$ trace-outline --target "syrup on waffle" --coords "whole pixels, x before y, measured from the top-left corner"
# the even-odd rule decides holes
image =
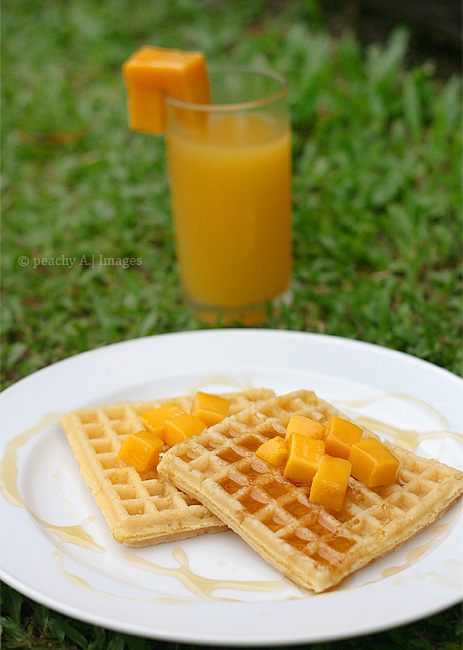
[[[316,592],[321,592],[337,584],[345,577],[399,546],[443,515],[463,491],[463,473],[434,460],[422,458],[395,445],[385,443],[400,461],[396,482],[391,485],[371,489],[351,476],[343,509],[335,512],[309,502],[309,486],[296,484],[284,478],[282,471],[257,458],[255,451],[263,442],[276,435],[284,435],[289,418],[296,413],[324,423],[334,415],[346,416],[310,391],[297,391],[259,404],[205,431],[196,437],[176,445],[163,456],[159,465],[160,474],[202,503],[238,534],[266,560],[298,585]],[[365,428],[363,436],[375,436]]]
[[[130,546],[144,546],[191,537],[201,533],[222,531],[227,529],[226,525],[193,498],[183,493],[159,476],[156,468],[143,474],[119,460],[117,454],[124,439],[131,433],[145,428],[139,415],[166,403],[174,402],[189,413],[194,397],[184,396],[175,398],[133,403],[123,403],[104,407],[76,410],[63,417],[61,422],[74,453],[83,476],[105,518],[115,540]],[[258,401],[274,395],[274,391],[258,388],[222,395],[230,401],[229,415],[236,414]]]

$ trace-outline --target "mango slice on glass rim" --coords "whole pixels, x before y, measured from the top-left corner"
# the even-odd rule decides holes
[[[153,134],[160,134],[165,131],[167,119],[164,94],[182,101],[198,104],[210,104],[210,88],[205,55],[198,51],[188,51],[150,46],[143,46],[132,55],[121,67],[128,94],[129,127],[133,130]]]

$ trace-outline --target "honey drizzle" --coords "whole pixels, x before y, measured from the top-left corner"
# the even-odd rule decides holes
[[[236,380],[228,376],[219,374],[213,374],[190,386],[190,387],[186,394],[193,396],[198,390],[203,390],[209,386],[215,384],[230,386],[230,387],[244,391],[253,389],[254,387],[250,381]]]
[[[132,551],[126,550],[123,554],[124,560],[130,564],[151,572],[176,578],[193,594],[206,600],[237,601],[237,599],[216,597],[211,595],[214,591],[222,589],[227,590],[261,592],[281,591],[292,584],[284,579],[272,581],[271,580],[259,581],[221,580],[199,576],[190,570],[187,555],[181,547],[175,547],[172,552],[172,556],[179,566],[174,568],[161,566],[141,557]]]
[[[406,560],[403,564],[389,567],[383,570],[380,578],[386,578],[394,575],[408,568],[420,559],[426,552],[430,548],[434,545],[436,541],[445,535],[453,524],[456,519],[460,517],[462,513],[462,509],[460,508],[449,522],[442,524],[435,523],[429,530],[433,533],[433,538],[426,543],[412,549],[408,552]]]
[[[396,443],[405,448],[412,451],[416,451],[419,445],[426,440],[434,440],[442,438],[451,438],[463,446],[463,437],[461,434],[449,431],[449,421],[442,414],[425,402],[417,398],[398,392],[390,392],[368,398],[347,401],[339,400],[339,402],[355,409],[370,405],[377,401],[390,397],[396,398],[413,403],[418,405],[433,415],[439,422],[441,429],[421,432],[414,430],[403,429],[394,425],[389,424],[365,415],[355,415],[355,422],[361,426],[378,431],[392,437]]]
[[[17,450],[30,441],[33,437],[59,421],[61,414],[56,412],[44,415],[37,424],[17,436],[7,443],[4,455],[0,465],[0,490],[4,497],[11,505],[25,508],[28,512],[45,530],[54,534],[63,542],[70,543],[98,552],[103,552],[105,549],[94,542],[90,535],[83,530],[82,525],[75,525],[63,526],[50,523],[41,518],[21,497],[17,484],[18,471],[17,466]]]
[[[62,549],[60,544],[56,550],[53,556],[63,577],[79,589],[85,589],[92,592],[104,595],[106,597],[118,599],[119,598],[135,602],[139,602],[140,598],[136,598],[106,591],[100,590],[93,587],[82,577],[68,571],[64,565]],[[156,598],[152,599],[149,599],[148,602],[168,604],[185,604],[189,602],[188,600],[164,598]]]
[[[421,432],[403,429],[380,421],[368,416],[359,416],[355,418],[356,423],[367,428],[372,429],[391,436],[397,444],[411,451],[416,451],[420,444],[426,440],[434,440],[442,438],[451,438],[455,440],[461,445],[463,445],[463,435],[449,431],[435,430]]]
[[[438,419],[441,425],[442,429],[446,429],[450,426],[448,420],[438,411],[433,407],[418,398],[413,397],[403,393],[397,392],[390,392],[368,398],[345,401],[340,400],[345,404],[355,408],[359,408],[370,405],[377,401],[390,397],[396,398],[416,404],[426,410]]]

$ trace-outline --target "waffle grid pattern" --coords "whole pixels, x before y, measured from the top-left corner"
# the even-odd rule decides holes
[[[204,532],[217,532],[226,530],[226,526],[197,501],[171,485],[159,475],[156,468],[143,474],[119,460],[116,455],[122,443],[129,433],[145,428],[139,414],[169,402],[174,402],[187,411],[191,410],[192,398],[185,396],[169,399],[121,404],[105,407],[77,410],[62,419],[62,423],[83,475],[116,540],[131,546],[143,546],[188,537]],[[256,400],[268,397],[274,393],[264,388],[225,395],[231,401],[230,414],[235,414],[248,407]]]
[[[265,558],[300,586],[319,591],[329,588],[346,576],[396,547],[440,516],[463,491],[463,474],[436,461],[424,459],[393,445],[389,445],[402,464],[395,484],[371,490],[351,477],[344,507],[339,513],[308,503],[309,487],[295,484],[284,478],[281,471],[258,459],[254,453],[258,446],[270,437],[284,433],[290,415],[297,413],[324,422],[339,411],[310,392],[299,391],[266,402],[210,429],[196,438],[179,445],[164,456],[159,467],[161,473],[203,503],[240,535]],[[364,435],[374,435],[365,428]]]

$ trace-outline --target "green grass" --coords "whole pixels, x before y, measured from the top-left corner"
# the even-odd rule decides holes
[[[2,20],[2,351],[2,387],[62,358],[109,343],[157,333],[201,328],[178,291],[163,140],[128,131],[125,93],[120,72],[121,63],[143,43],[202,49],[210,62],[229,61],[270,67],[287,74],[291,89],[294,183],[294,303],[278,315],[269,313],[265,327],[318,332],[369,341],[418,356],[458,374],[462,371],[461,162],[462,145],[461,82],[455,77],[444,82],[434,77],[432,62],[407,69],[407,30],[397,29],[385,45],[363,48],[351,33],[334,40],[326,31],[317,2],[266,3],[262,0],[237,1],[159,0],[150,3],[109,0],[105,2],[45,0],[41,3],[4,0]],[[151,644],[66,619],[4,587],[4,648],[93,648],[143,650]],[[461,648],[461,611],[457,606],[417,624],[358,641],[317,645],[316,649],[353,648],[438,648]],[[141,258],[142,264],[129,267],[79,263],[92,257]],[[76,257],[73,268],[61,268],[33,260]]]

